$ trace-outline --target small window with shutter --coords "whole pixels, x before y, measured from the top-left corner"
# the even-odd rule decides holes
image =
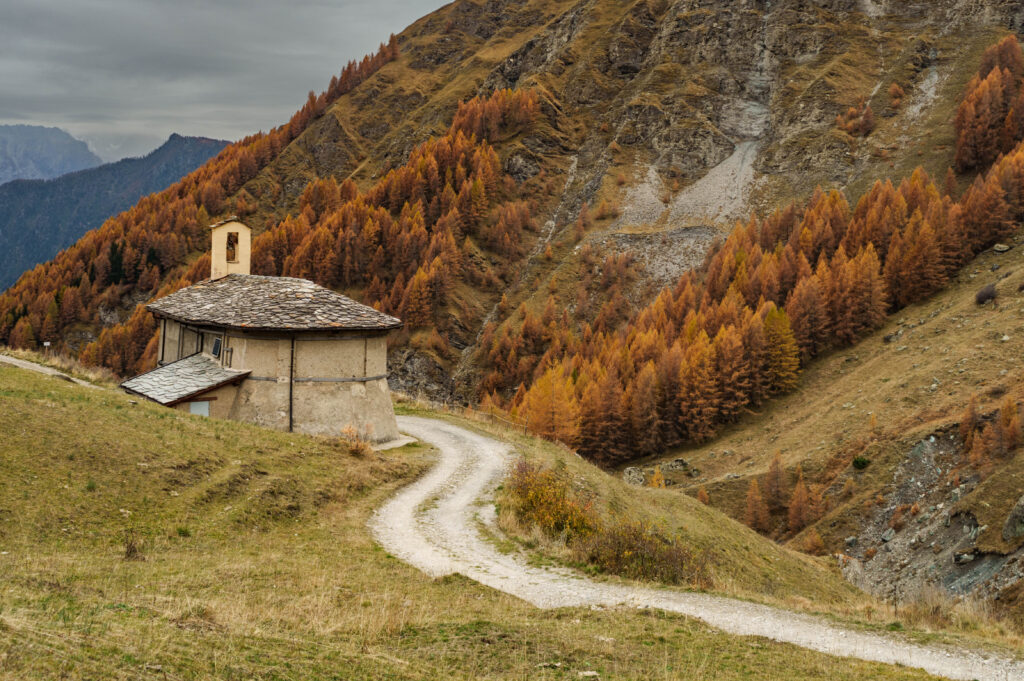
[[[214,357],[220,357],[221,353],[222,342],[221,338],[215,338],[213,342],[211,353]]]

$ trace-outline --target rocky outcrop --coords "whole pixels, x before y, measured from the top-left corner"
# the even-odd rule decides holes
[[[1003,539],[1008,542],[1013,542],[1024,536],[1024,495],[1022,495],[1008,516],[1002,532]]]
[[[884,97],[883,84],[906,73],[921,80],[937,60],[948,63],[960,57],[949,52],[938,55],[930,36],[972,23],[1008,26],[1021,19],[1010,3],[990,0],[972,8],[953,0],[936,3],[901,3],[898,9],[885,2],[846,0],[810,3],[788,0],[766,4],[710,2],[706,0],[648,0],[614,11],[607,3],[585,0],[571,6],[492,69],[480,90],[541,84],[559,102],[558,116],[583,122],[571,143],[580,151],[616,144],[629,149],[636,161],[650,163],[663,183],[653,187],[654,194],[679,191],[730,159],[743,164],[727,176],[738,178],[756,190],[738,192],[728,210],[707,211],[704,200],[691,210],[687,201],[665,217],[658,211],[654,217],[684,224],[728,224],[754,207],[774,206],[778,193],[823,183],[843,184],[869,170],[873,161],[844,134],[834,134],[836,114],[861,97]],[[594,166],[582,159],[575,183],[565,188],[574,207],[593,200],[608,165],[603,158]],[[912,45],[897,58],[889,58],[883,43],[900,35]],[[839,64],[859,64],[869,72],[852,74],[840,70]],[[528,177],[515,161],[511,167],[518,179]],[[757,142],[735,158],[738,144]],[[634,172],[634,181],[646,182],[646,172]],[[460,9],[460,17],[474,13]]]
[[[389,373],[388,382],[390,389],[412,396],[422,396],[435,402],[448,403],[454,399],[455,389],[454,381],[445,369],[428,353],[407,347],[403,347],[389,353],[388,362]]]
[[[898,74],[918,114],[925,116],[960,93],[921,87],[925,75],[935,74],[939,84],[952,73],[969,73],[960,60],[977,58],[976,46],[937,38],[952,27],[966,26],[989,39],[993,26],[1010,26],[1015,15],[1011,2],[993,0],[892,3],[879,0],[774,0],[770,3],[709,0],[638,0],[624,4],[603,0],[457,0],[413,24],[399,36],[402,58],[367,80],[315,122],[281,156],[281,160],[246,187],[262,207],[273,204],[274,214],[253,216],[269,224],[296,210],[298,197],[312,177],[350,177],[366,188],[406,159],[414,147],[447,128],[459,101],[501,88],[535,88],[542,113],[530,130],[494,142],[505,171],[533,200],[538,238],[523,248],[527,258],[511,264],[506,294],[518,304],[550,293],[537,287],[549,275],[539,263],[548,243],[566,255],[565,270],[570,272],[583,247],[633,255],[638,268],[628,304],[641,304],[701,260],[710,243],[737,220],[811,193],[816,185],[849,186],[854,180],[889,175],[889,159],[882,159],[874,138],[859,141],[835,130],[835,116],[860,97],[876,98],[879,112],[885,107],[886,87]],[[455,368],[455,357],[436,358],[429,353],[395,359],[397,388],[434,394],[476,397],[475,345],[487,323],[505,324],[494,296],[473,293],[450,304],[461,325],[448,340],[464,353]],[[603,200],[620,210],[586,235],[579,251],[560,249],[585,203],[595,209]],[[910,153],[910,145],[893,145],[895,161]],[[910,114],[893,110],[887,122]],[[555,301],[570,310],[572,299]],[[445,370],[459,377],[454,387]]]
[[[847,555],[841,563],[843,574],[857,586],[881,597],[911,599],[927,588],[938,587],[956,596],[972,595],[984,599],[997,598],[999,593],[1024,579],[1024,549],[1004,555],[987,552],[979,547],[979,538],[988,528],[980,524],[974,515],[957,504],[977,489],[978,480],[969,478],[954,487],[941,474],[963,463],[962,446],[955,432],[936,433],[917,443],[894,472],[892,483],[878,494],[886,502],[874,508],[869,517],[861,521],[860,534],[846,538]],[[1007,519],[1007,530],[1024,531],[1024,501],[1024,497]]]
[[[623,480],[628,484],[636,486],[644,486],[646,479],[644,470],[638,467],[627,467],[623,472]]]

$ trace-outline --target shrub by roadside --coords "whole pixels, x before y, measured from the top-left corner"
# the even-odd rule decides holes
[[[547,538],[564,544],[575,561],[597,572],[616,575],[632,579],[686,585],[704,589],[713,587],[707,551],[695,551],[678,536],[649,522],[634,520],[615,515],[603,518],[590,501],[574,490],[567,475],[520,459],[513,467],[506,482],[502,500],[522,527],[538,529]]]

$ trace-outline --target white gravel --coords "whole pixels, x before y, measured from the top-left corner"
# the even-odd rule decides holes
[[[666,190],[655,166],[649,165],[644,178],[626,189],[624,203],[621,216],[612,224],[614,228],[625,226],[644,225],[653,225],[658,222],[667,209],[661,198]]]
[[[669,222],[675,224],[727,224],[743,219],[755,178],[754,164],[757,158],[759,146],[757,141],[745,141],[737,144],[733,153],[721,163],[711,169],[701,178],[678,194],[672,202]]]
[[[903,124],[905,128],[912,122],[917,120],[925,111],[930,109],[937,99],[940,80],[938,69],[933,63],[919,85],[917,92],[913,94],[909,105],[906,110],[906,119]]]
[[[987,681],[1024,680],[1024,664],[972,651],[911,645],[882,635],[844,630],[818,618],[718,596],[696,593],[593,582],[568,570],[534,567],[525,564],[518,556],[501,554],[481,536],[478,521],[493,522],[492,493],[512,459],[510,446],[439,420],[404,416],[398,418],[400,430],[436,446],[441,453],[438,465],[422,478],[401,491],[374,514],[369,523],[374,537],[387,551],[435,578],[456,572],[488,586],[520,598],[540,608],[587,606],[655,608],[691,616],[730,634],[759,636],[833,655],[919,668],[952,679]]]

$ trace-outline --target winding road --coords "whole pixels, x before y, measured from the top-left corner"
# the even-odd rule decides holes
[[[519,556],[502,554],[481,535],[479,522],[494,524],[493,492],[513,458],[510,446],[443,421],[402,415],[399,419],[399,429],[440,449],[440,461],[428,474],[400,491],[373,515],[369,524],[375,539],[390,553],[435,578],[456,572],[487,586],[520,598],[540,608],[587,606],[655,608],[696,618],[729,634],[764,637],[832,655],[918,668],[949,679],[987,681],[1024,681],[1024,663],[973,651],[919,646],[885,636],[839,628],[819,618],[719,596],[705,594],[595,582],[568,570],[528,566]]]

